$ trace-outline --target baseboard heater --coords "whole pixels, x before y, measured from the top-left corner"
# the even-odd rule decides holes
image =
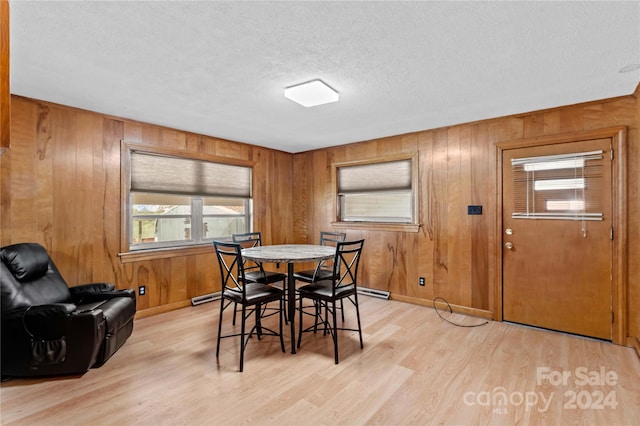
[[[192,306],[194,306],[220,299],[221,295],[221,292],[215,292],[217,293],[213,293],[195,297],[194,296],[191,300]]]
[[[357,290],[359,294],[375,297],[383,299],[388,300],[391,294],[387,291],[385,291],[373,289],[362,287],[358,287],[358,289]]]

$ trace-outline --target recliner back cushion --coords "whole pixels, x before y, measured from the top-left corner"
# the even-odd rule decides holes
[[[49,256],[44,248],[38,244],[34,243],[24,243],[7,246],[2,249],[2,260],[7,266],[18,281],[31,281],[41,277],[47,272],[49,260]]]
[[[3,247],[0,251],[1,266],[0,274],[1,296],[1,307],[3,312],[35,305],[69,302],[70,298],[70,293],[66,283],[49,257],[45,249],[37,243],[22,243]]]

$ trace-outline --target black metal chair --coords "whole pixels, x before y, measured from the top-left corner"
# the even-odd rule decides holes
[[[265,284],[271,284],[282,283],[282,288],[285,293],[285,301],[286,299],[286,284],[287,274],[270,271],[265,271],[261,263],[250,260],[244,260],[245,281],[249,282],[253,282]],[[248,233],[232,234],[232,239],[234,243],[240,244],[242,249],[261,246],[261,232],[250,232]],[[288,323],[287,317],[285,314],[285,323]],[[236,319],[234,314],[233,324],[235,324]]]
[[[314,269],[299,271],[294,273],[295,282],[299,281],[305,283],[323,282],[328,283],[333,274],[333,258],[318,262]],[[319,244],[321,245],[337,247],[337,243],[345,241],[346,237],[346,233],[342,233],[325,231],[321,231],[320,234]],[[341,318],[344,323],[344,313],[342,299],[340,302]],[[311,315],[315,315],[315,313],[311,314],[306,309],[311,308],[315,308],[315,306],[305,306],[303,312]]]
[[[317,332],[319,321],[324,325],[325,330],[331,334],[333,339],[335,364],[339,363],[338,352],[338,331],[358,331],[361,350],[363,347],[363,342],[357,292],[357,276],[364,240],[337,242],[336,252],[333,262],[333,272],[328,280],[316,281],[301,287],[297,290],[300,297],[299,308],[299,330],[298,347],[300,346],[303,332]],[[355,308],[358,328],[338,327],[336,315],[336,301],[349,300]],[[303,327],[303,302],[304,298],[313,300],[316,308],[314,325],[306,328]]]
[[[318,263],[315,269],[300,271],[294,273],[295,280],[309,283],[330,279],[333,273],[333,259],[318,262]],[[331,246],[337,247],[337,243],[345,241],[346,237],[346,233],[338,233],[323,231],[320,234],[320,245]]]
[[[283,289],[287,278],[286,274],[277,272],[265,271],[261,263],[247,260],[244,265],[245,274],[245,278],[247,281],[267,284],[271,284],[279,282],[283,282]],[[243,249],[261,246],[261,232],[249,232],[251,233],[233,234],[232,236],[233,242],[240,244]]]
[[[255,333],[259,341],[263,335],[279,336],[282,351],[285,352],[282,329],[284,306],[284,293],[282,289],[267,284],[250,281],[246,279],[243,260],[241,252],[242,248],[241,244],[214,241],[216,256],[219,264],[222,283],[221,301],[218,330],[216,357],[219,357],[221,338],[240,336],[240,352],[239,371],[243,372],[244,356],[245,348],[251,336]],[[233,325],[235,325],[235,307],[239,305],[241,309],[241,332],[222,335],[222,323],[224,310],[233,303],[234,308],[234,320]],[[279,328],[278,332],[264,326],[262,321],[267,303],[278,302]],[[249,332],[246,331],[246,321],[251,315],[255,315],[255,323]]]

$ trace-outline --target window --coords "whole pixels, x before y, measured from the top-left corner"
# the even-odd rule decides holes
[[[202,158],[183,157],[178,154],[166,152],[151,152],[147,148],[125,145],[126,183],[123,187],[124,198],[129,203],[124,207],[128,250],[138,250],[196,245],[211,242],[214,238],[229,237],[232,233],[250,232],[252,207],[251,190],[251,167],[221,163]]]
[[[417,224],[417,218],[417,174],[415,158],[403,158],[378,162],[361,162],[336,165],[338,221],[351,223],[394,224]]]
[[[514,174],[514,184],[515,210],[512,214],[512,218],[527,219],[602,220],[602,214],[603,208],[601,195],[603,190],[603,151],[586,152],[513,159],[511,161]]]

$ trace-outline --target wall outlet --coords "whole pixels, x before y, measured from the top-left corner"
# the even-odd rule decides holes
[[[482,206],[480,205],[469,205],[468,208],[468,215],[482,215]]]
[[[143,286],[139,286],[138,290],[138,294],[141,296],[145,295],[146,293],[146,286],[142,285]]]
[[[421,286],[425,286],[425,279],[424,277],[420,277],[419,280],[419,285]]]

